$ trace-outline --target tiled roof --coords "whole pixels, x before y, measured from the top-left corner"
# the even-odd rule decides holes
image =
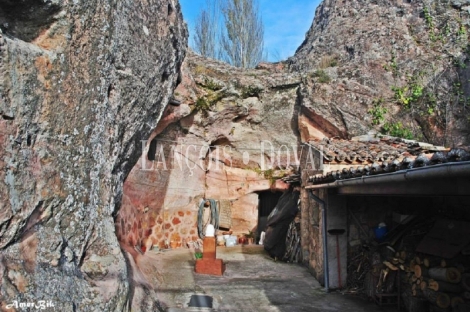
[[[370,135],[366,135],[348,140],[337,140],[325,139],[321,141],[313,142],[308,143],[315,148],[323,152],[323,164],[351,165],[351,168],[344,168],[340,170],[333,170],[327,173],[310,177],[310,181],[314,184],[320,184],[329,183],[340,180],[387,173],[408,169],[435,165],[450,162],[466,161],[470,159],[470,153],[463,148],[450,149],[426,143],[386,136],[378,138]]]

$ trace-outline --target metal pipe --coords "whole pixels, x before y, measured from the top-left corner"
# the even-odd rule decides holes
[[[327,222],[326,217],[327,219],[326,210],[326,203],[321,199],[313,193],[313,190],[310,190],[309,194],[311,198],[315,200],[321,207],[322,213],[322,225],[323,243],[324,249],[323,247],[324,261],[324,277],[325,291],[329,293],[329,273],[328,256],[327,233]]]

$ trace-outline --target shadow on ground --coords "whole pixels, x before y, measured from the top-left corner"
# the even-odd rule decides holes
[[[158,257],[160,273],[163,277],[157,286],[157,292],[162,303],[166,306],[168,311],[199,311],[188,306],[192,295],[205,295],[213,298],[212,309],[201,308],[200,311],[271,311],[286,312],[307,311],[311,312],[330,311],[354,312],[395,311],[394,307],[385,309],[356,296],[326,293],[320,285],[304,266],[275,261],[266,253],[261,246],[251,246],[217,247],[217,257],[223,259],[226,264],[226,272],[220,277],[193,273],[195,260],[192,253],[188,249],[184,249],[162,252],[152,255]]]

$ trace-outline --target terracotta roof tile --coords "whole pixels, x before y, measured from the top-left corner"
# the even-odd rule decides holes
[[[320,184],[333,182],[339,180],[371,175],[381,174],[408,169],[435,165],[449,162],[470,161],[470,153],[464,148],[459,148],[451,149],[426,143],[392,137],[382,137],[378,138],[370,135],[366,135],[347,140],[339,140],[325,139],[321,141],[313,142],[308,143],[318,150],[323,151],[323,163],[326,164],[352,165],[350,169],[333,170],[324,174],[311,177],[310,181],[314,184]]]

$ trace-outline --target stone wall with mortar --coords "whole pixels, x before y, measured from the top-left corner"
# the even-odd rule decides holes
[[[322,210],[321,205],[311,198],[308,193],[309,191],[302,189],[301,194],[301,243],[303,255],[303,263],[309,268],[316,279],[323,285],[324,281],[324,271],[323,264],[324,260],[323,255]],[[319,191],[315,191],[316,196],[323,198],[323,190]]]

